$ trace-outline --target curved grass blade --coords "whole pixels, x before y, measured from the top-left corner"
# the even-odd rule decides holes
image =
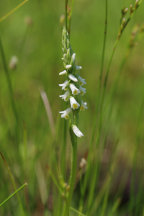
[[[17,189],[17,190],[7,197],[4,201],[0,203],[0,208],[2,206],[10,199],[20,191],[26,186],[29,184],[25,183],[24,184]]]
[[[6,14],[0,18],[0,22],[4,21],[4,20],[14,13],[21,7],[26,3],[29,1],[27,0],[25,0],[22,2],[13,9]]]

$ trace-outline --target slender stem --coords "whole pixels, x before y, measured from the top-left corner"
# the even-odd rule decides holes
[[[11,80],[8,69],[7,65],[4,51],[1,39],[0,37],[0,49],[2,60],[3,65],[5,74],[8,87],[9,93],[9,95],[10,99],[13,112],[16,122],[16,131],[17,143],[19,140],[19,122],[18,115],[15,102],[14,97],[13,89]]]
[[[66,164],[66,148],[67,134],[67,121],[64,121],[64,125],[63,136],[63,142],[62,151],[61,155],[62,155],[61,162],[62,166],[61,164],[62,169],[62,173],[65,178]]]
[[[105,55],[106,47],[107,37],[108,21],[108,0],[105,0],[105,21],[104,36],[102,52],[102,56],[100,72],[99,77],[99,84],[98,95],[98,99],[96,105],[96,114],[99,109],[99,107],[98,109],[100,103],[101,93],[102,80],[104,68]],[[86,188],[87,183],[88,181],[88,177],[90,173],[90,165],[87,170],[87,172],[84,179],[84,183],[82,192],[81,196],[80,205],[80,209],[82,209],[83,201]],[[94,141],[96,126],[97,126],[97,122],[95,118],[94,125],[92,136],[90,143],[90,149],[91,149],[93,141]],[[88,157],[88,164],[89,166],[90,155]],[[97,115],[95,115],[96,117],[97,119]]]
[[[27,183],[25,183],[14,192],[10,195],[2,202],[0,203],[0,207],[3,205],[16,194],[26,186],[27,186]]]
[[[65,0],[65,20],[66,32],[68,29],[68,0]]]
[[[2,153],[1,151],[0,154],[0,155],[8,172],[9,177],[13,187],[16,192],[17,188],[16,184],[15,179],[11,170],[3,154]],[[22,202],[20,197],[18,193],[17,196],[17,198],[20,206],[21,212],[22,210],[22,216],[26,216],[25,215]]]
[[[102,81],[104,67],[105,53],[106,47],[107,35],[107,31],[108,17],[108,0],[105,0],[105,22],[104,37],[103,45],[102,54],[101,67],[100,71],[99,82],[99,90],[100,92]]]
[[[104,82],[103,92],[101,102],[100,109],[102,113],[104,99],[105,97],[106,90],[108,79],[108,78],[110,71],[112,63],[113,58],[117,47],[120,40],[123,34],[123,33],[131,20],[133,16],[136,11],[136,8],[135,10],[129,17],[124,25],[122,29],[121,30],[121,26],[118,34],[118,35],[113,48],[110,58],[108,66],[105,77]],[[101,122],[103,121],[100,121],[100,128],[101,126]]]
[[[112,63],[113,58],[116,51],[116,49],[123,33],[124,31],[124,30],[130,21],[132,17],[133,16],[130,16],[127,21],[122,31],[119,33],[114,45],[109,61],[107,70],[106,71],[104,82],[102,95],[103,96],[99,95],[101,99],[99,104],[97,105],[99,105],[98,114],[99,118],[98,119],[98,130],[97,135],[98,137],[96,141],[96,147],[99,144],[100,140],[102,124],[103,111],[103,107],[106,91],[107,84],[108,80],[108,78],[110,71]],[[96,183],[96,179],[98,175],[97,172],[95,172],[93,173],[92,182],[92,186],[89,195],[89,201],[88,208],[90,208],[91,203],[93,199],[93,196]],[[96,127],[96,123],[95,125],[93,133],[94,132],[95,132]],[[102,71],[103,71],[101,68],[101,73],[100,74],[104,73]],[[102,68],[103,66],[103,59],[102,61]],[[100,76],[100,79],[102,79],[102,76]],[[100,86],[101,88],[101,83]],[[98,168],[97,171],[99,170]]]
[[[4,51],[1,39],[0,37],[0,48],[2,60],[5,73],[6,77],[9,90],[9,93],[12,107],[13,111],[16,121],[18,121],[18,116],[15,103],[14,99],[14,95],[12,85],[11,80],[8,69],[7,65]]]
[[[72,145],[72,159],[71,172],[70,181],[69,186],[70,184],[70,189],[69,191],[67,200],[64,211],[64,216],[69,216],[69,212],[71,204],[71,202],[73,194],[75,182],[76,175],[77,165],[77,139],[75,135],[74,135],[72,130],[70,127],[70,133]]]
[[[0,22],[4,21],[4,20],[14,13],[21,7],[26,3],[29,1],[27,0],[25,0],[22,2],[13,9],[7,13],[7,14],[0,18]]]
[[[143,113],[144,107],[144,99],[143,97],[139,110],[137,122],[137,126],[136,139],[136,143],[134,149],[133,157],[132,162],[133,163],[132,168],[132,173],[130,189],[130,193],[131,197],[130,195],[129,211],[136,211],[135,206],[136,201],[137,197],[135,195],[135,190],[136,174],[136,166],[138,154],[138,152],[140,144],[140,139],[139,139],[141,132],[142,134],[143,126],[142,128],[143,117],[142,119],[144,112]]]

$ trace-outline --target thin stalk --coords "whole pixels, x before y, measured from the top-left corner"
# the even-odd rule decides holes
[[[118,36],[116,40],[110,57],[107,70],[106,71],[104,82],[103,90],[100,103],[98,113],[99,113],[98,124],[98,130],[97,135],[98,137],[96,141],[96,146],[99,145],[101,133],[102,125],[103,110],[103,106],[105,97],[106,90],[108,78],[112,63],[113,58],[117,47],[120,40],[123,32],[126,27],[131,19],[133,17],[131,16],[127,21],[123,30],[120,35],[118,33]],[[92,179],[92,184],[89,195],[88,208],[89,210],[92,201],[93,199],[95,186],[96,184],[97,172],[93,172]]]
[[[103,89],[103,90],[100,106],[100,111],[102,114],[104,100],[105,98],[106,89],[109,75],[111,69],[112,61],[118,45],[121,38],[123,34],[123,33],[131,20],[137,9],[135,9],[135,11],[131,14],[123,25],[123,27],[120,26],[120,29],[116,40],[114,46],[109,60],[108,67],[106,71],[104,82]],[[100,115],[100,126],[101,128],[102,120],[102,115]],[[141,0],[140,4],[142,2]]]
[[[87,216],[82,213],[71,207],[70,210],[76,213],[80,216]]]
[[[135,210],[134,206],[136,202],[135,188],[135,184],[136,170],[136,165],[138,154],[139,147],[140,143],[139,139],[141,131],[142,131],[142,126],[143,118],[142,118],[144,106],[144,99],[143,99],[141,104],[138,116],[137,125],[136,140],[136,144],[134,149],[133,158],[132,174],[131,182],[130,195],[131,195],[130,198],[129,211],[133,210],[134,212]]]
[[[101,93],[102,80],[104,68],[105,55],[106,47],[107,38],[108,20],[108,0],[105,0],[105,21],[104,36],[102,52],[102,56],[100,72],[99,77],[99,83],[98,96],[98,100],[96,106],[97,108],[99,105],[99,104]],[[88,156],[88,168],[84,179],[84,183],[82,192],[80,202],[80,207],[78,208],[82,209],[83,201],[86,188],[87,183],[88,181],[88,177],[90,173],[91,167],[89,165],[90,157],[90,153]],[[96,127],[97,125],[97,123],[96,118],[95,120],[92,136],[90,143],[90,149],[91,149],[93,141],[94,141]],[[96,117],[97,119],[97,115],[95,115]]]
[[[4,16],[0,18],[0,22],[4,21],[6,19],[11,15],[14,13],[21,7],[26,3],[29,1],[27,0],[25,0],[19,4],[13,9],[6,14]]]
[[[17,143],[19,140],[19,122],[18,115],[15,102],[14,97],[13,89],[11,80],[8,69],[5,55],[1,39],[0,37],[0,49],[2,60],[3,65],[6,79],[9,92],[9,96],[12,108],[16,123],[16,133]]]
[[[99,117],[100,115],[99,130],[101,130],[102,124],[102,115],[103,111],[102,113],[103,107],[103,105],[105,97],[106,90],[108,78],[111,67],[112,61],[117,47],[119,42],[119,41],[118,37],[114,45],[110,58],[108,66],[105,77],[104,82],[103,91],[100,104],[100,108],[99,110],[100,112]]]
[[[108,0],[105,0],[105,22],[104,37],[103,45],[102,54],[101,67],[100,71],[99,82],[99,92],[101,89],[102,80],[104,68],[105,52],[106,48],[107,35],[107,31],[108,17]]]
[[[24,187],[28,185],[29,184],[25,183],[14,192],[10,195],[2,202],[0,204],[0,208],[2,206],[8,201],[15,195],[24,188]]]
[[[99,77],[99,83],[98,94],[98,98],[96,104],[96,111],[97,115],[95,115],[94,125],[92,135],[92,143],[94,140],[96,127],[97,125],[97,118],[99,111],[100,107],[101,93],[102,81],[104,69],[105,54],[106,50],[107,35],[108,23],[108,0],[105,0],[105,21],[104,36],[103,44],[102,53],[101,65]]]
[[[8,172],[10,179],[10,180],[15,191],[17,190],[17,188],[15,180],[10,168],[3,154],[0,152],[0,155]],[[17,197],[20,207],[20,208],[22,212],[23,216],[25,216],[25,215],[22,202],[20,197],[18,193],[17,196]]]
[[[105,193],[104,199],[101,212],[101,216],[105,216],[106,210],[108,203],[108,199],[110,187],[110,184],[107,188],[106,192]]]
[[[93,173],[92,170],[90,171],[92,172],[91,185],[88,198],[88,202],[87,206],[89,212],[91,205],[92,204],[95,191],[95,189],[97,181],[99,171],[100,167],[100,160],[99,162],[100,156],[99,158],[97,153],[96,163],[94,167]],[[100,134],[99,133],[96,143],[98,148],[98,144],[100,143]]]
[[[62,173],[65,178],[66,168],[66,149],[67,135],[67,123],[68,122],[64,121],[64,125],[63,136],[63,143],[61,155],[62,155],[61,162],[62,166],[61,164],[62,169]]]
[[[73,133],[72,129],[70,127],[70,134],[72,145],[72,157],[71,172],[70,179],[69,183],[70,187],[68,195],[65,206],[64,210],[64,214],[62,215],[66,216],[69,216],[70,207],[73,194],[75,182],[76,175],[77,165],[77,139],[76,137]]]
[[[68,0],[65,0],[65,20],[66,32],[68,29]]]

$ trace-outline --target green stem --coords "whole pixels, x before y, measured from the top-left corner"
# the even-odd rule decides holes
[[[113,48],[110,58],[108,66],[105,77],[104,82],[103,90],[100,106],[100,110],[102,114],[103,105],[105,97],[106,89],[109,75],[112,63],[113,58],[117,47],[120,40],[123,34],[123,33],[131,20],[133,16],[136,11],[136,8],[135,10],[129,17],[124,25],[124,26],[121,30],[121,26],[118,34],[118,35]],[[101,117],[100,124],[100,128],[101,126],[102,120],[102,116],[100,115],[101,116],[100,119]]]
[[[101,66],[99,80],[99,90],[100,92],[102,81],[104,67],[105,53],[106,48],[107,34],[107,30],[108,16],[108,0],[105,0],[105,22],[104,37],[103,46],[102,53],[102,57]]]
[[[13,193],[7,197],[4,201],[0,203],[0,207],[3,205],[16,194],[26,186],[27,186],[27,183],[25,183],[20,187]]]
[[[71,203],[72,198],[74,190],[75,180],[76,176],[77,164],[77,139],[75,135],[74,135],[72,130],[70,127],[70,134],[72,145],[72,159],[71,172],[70,181],[69,186],[70,184],[70,189],[68,195],[68,196],[65,207],[64,212],[64,216],[69,216],[69,214]]]
[[[96,104],[96,109],[97,107],[96,113],[98,110],[100,100],[101,92],[102,79],[103,75],[104,67],[105,54],[106,48],[107,37],[108,17],[108,0],[105,0],[105,21],[104,36],[102,52],[101,69],[100,68],[99,83],[98,96],[98,100]],[[87,183],[88,181],[88,177],[90,174],[90,162],[89,164],[90,158],[90,153],[88,156],[88,167],[84,180],[83,190],[82,191],[80,203],[80,209],[82,209],[84,197],[85,192]],[[90,143],[90,149],[91,149],[93,141],[94,141],[96,126],[97,126],[97,122],[95,118],[93,131],[92,133],[92,137]],[[97,115],[95,115],[96,117],[97,119]]]
[[[61,164],[62,169],[62,173],[65,178],[66,166],[66,148],[67,134],[67,121],[64,121],[64,125],[63,138],[63,143],[61,157],[62,157],[61,159],[61,163],[62,165]]]
[[[68,29],[68,10],[67,12],[68,8],[68,0],[65,0],[65,20],[66,32]]]
[[[136,165],[138,157],[138,152],[140,144],[140,139],[139,139],[141,134],[143,130],[143,124],[142,126],[143,120],[143,115],[144,111],[143,113],[144,107],[144,97],[140,106],[138,117],[137,124],[136,141],[136,146],[135,144],[134,150],[132,162],[132,173],[130,189],[130,193],[131,197],[130,195],[129,211],[136,211],[136,200],[137,198],[135,192],[136,173]]]
[[[12,108],[16,123],[16,133],[17,143],[19,140],[19,122],[18,115],[15,103],[13,89],[11,80],[8,69],[7,65],[4,51],[1,39],[0,37],[0,49],[2,60],[3,65],[5,74],[8,87],[9,93],[9,95],[11,103]]]
[[[15,179],[11,170],[3,154],[0,152],[0,155],[4,163],[4,165],[5,165],[9,175],[10,179],[10,180],[15,191],[17,190],[17,188],[16,184]],[[17,198],[19,203],[22,214],[22,216],[26,216],[25,215],[22,202],[20,197],[18,193],[17,195]]]

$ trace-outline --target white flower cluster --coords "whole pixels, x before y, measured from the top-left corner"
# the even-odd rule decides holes
[[[62,44],[63,56],[62,61],[63,59],[64,70],[58,74],[61,76],[65,76],[66,81],[65,79],[64,83],[58,85],[63,89],[64,93],[59,97],[62,98],[67,104],[67,109],[63,111],[60,112],[61,116],[61,118],[70,119],[72,120],[73,118],[72,116],[77,114],[80,111],[87,109],[87,103],[82,100],[82,96],[86,93],[86,89],[82,86],[86,84],[85,79],[83,79],[80,75],[80,71],[82,68],[81,66],[77,66],[76,63],[76,55],[72,50],[70,45],[69,36],[65,28],[63,29],[62,40]],[[74,133],[77,137],[81,137],[84,135],[83,134],[78,128],[75,124],[75,122],[72,122],[72,129]]]

